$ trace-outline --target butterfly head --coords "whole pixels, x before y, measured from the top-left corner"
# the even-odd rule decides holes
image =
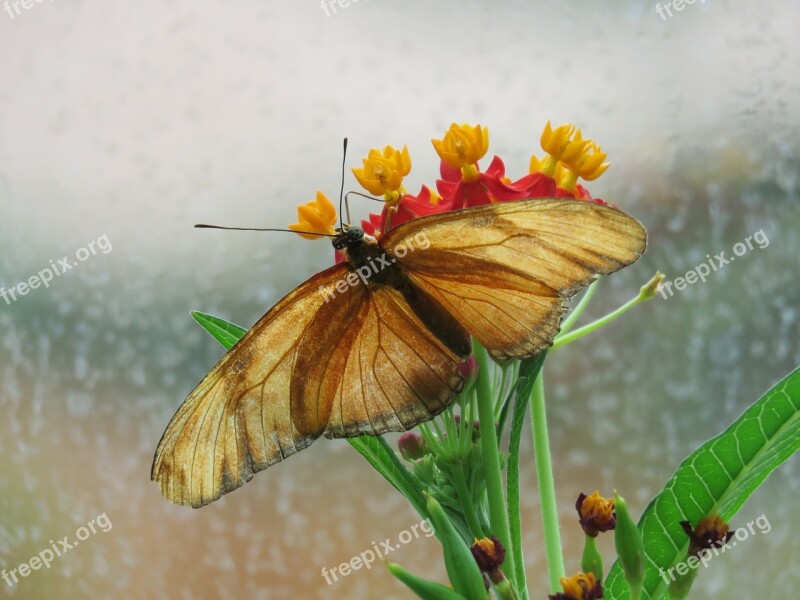
[[[346,224],[343,224],[341,228],[338,229],[332,241],[333,247],[337,250],[341,250],[362,244],[365,237],[365,233],[360,227]]]

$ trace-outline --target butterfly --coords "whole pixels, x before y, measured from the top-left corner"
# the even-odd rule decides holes
[[[200,508],[248,482],[255,473],[311,445],[318,437],[339,438],[408,430],[446,410],[464,384],[458,366],[471,355],[471,335],[497,360],[528,358],[549,347],[558,332],[566,300],[601,275],[609,274],[637,260],[646,247],[646,230],[637,220],[618,210],[589,201],[553,198],[496,203],[422,217],[398,225],[377,239],[357,227],[343,224],[333,238],[333,245],[348,259],[308,279],[277,303],[220,360],[178,408],[157,446],[151,473],[167,500]]]

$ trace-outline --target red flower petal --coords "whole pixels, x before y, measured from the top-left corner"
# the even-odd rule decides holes
[[[443,180],[451,182],[456,182],[460,181],[462,177],[461,170],[457,168],[453,168],[443,161],[440,161],[440,174]]]
[[[431,192],[429,188],[423,185],[418,195],[404,194],[395,206],[394,212],[390,218],[389,229],[416,218],[450,211],[456,207],[453,201],[443,198],[436,204],[431,202]],[[382,216],[384,220],[384,225],[389,206],[387,205],[384,209]]]

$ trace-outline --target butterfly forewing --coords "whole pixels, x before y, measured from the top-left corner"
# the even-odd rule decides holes
[[[563,301],[591,282],[598,275],[609,274],[636,260],[645,249],[646,232],[639,222],[620,211],[591,202],[571,199],[535,199],[494,204],[412,220],[393,229],[380,239],[381,246],[391,255],[396,247],[411,248],[422,233],[429,241],[429,246],[395,258],[411,282],[441,303],[461,325],[481,342],[496,359],[520,358],[534,354],[550,345],[557,332],[564,309]]]

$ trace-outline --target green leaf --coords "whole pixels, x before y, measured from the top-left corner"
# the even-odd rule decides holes
[[[684,519],[696,524],[701,518],[716,513],[726,522],[730,520],[750,495],[772,471],[800,448],[800,367],[778,383],[740,416],[725,432],[705,443],[684,461],[662,491],[649,504],[638,524],[643,535],[645,551],[645,580],[642,599],[657,599],[665,595],[667,584],[658,569],[666,574],[669,568],[686,558],[688,538],[678,523]],[[627,600],[629,596],[619,564],[615,564],[606,580],[605,597],[614,600]]]
[[[396,454],[382,437],[363,436],[356,438],[351,438],[347,440],[388,482],[401,492],[423,518],[428,518],[425,500],[422,493],[422,486],[414,475],[408,471],[398,458]],[[208,333],[223,345],[226,349],[230,349],[246,332],[244,328],[214,316],[197,311],[192,311],[191,315]]]
[[[240,338],[246,333],[246,329],[217,317],[197,311],[191,311],[191,316],[213,337],[227,349],[233,347]]]
[[[387,567],[393,575],[415,593],[423,600],[465,600],[464,596],[441,584],[423,579],[405,570],[399,565],[395,563],[387,563]]]
[[[507,497],[513,559],[515,563],[515,573],[517,577],[517,589],[527,596],[527,589],[524,565],[521,532],[520,492],[519,469],[519,454],[523,426],[526,411],[535,381],[543,365],[547,352],[545,351],[522,361],[517,382],[515,382],[515,399],[510,432],[507,480]]]

